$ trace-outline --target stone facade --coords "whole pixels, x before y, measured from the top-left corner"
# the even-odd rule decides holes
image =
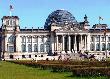
[[[55,11],[51,14],[49,16],[44,27],[44,29],[30,29],[24,28],[26,29],[20,29],[18,16],[4,16],[2,19],[1,33],[0,38],[1,52],[0,54],[2,59],[7,59],[5,60],[12,59],[36,59],[37,57],[41,58],[39,57],[53,56],[56,52],[57,54],[66,53],[70,54],[73,53],[77,53],[80,51],[81,53],[88,52],[91,54],[99,54],[105,56],[110,57],[110,30],[107,25],[108,24],[96,24],[90,29],[89,29],[90,27],[86,14],[83,22],[77,22],[74,16],[72,19],[72,15],[68,12],[64,10],[59,10]]]

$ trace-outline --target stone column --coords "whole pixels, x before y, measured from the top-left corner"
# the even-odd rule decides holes
[[[94,36],[94,51],[96,51],[96,36]]]
[[[105,36],[106,38],[105,42],[106,46],[105,45],[106,48],[105,49],[107,50],[107,38],[108,36],[107,35]]]
[[[101,34],[100,36],[99,42],[100,48],[100,53],[101,51]]]
[[[39,36],[37,36],[37,45],[38,49],[37,47],[39,53]]]
[[[33,52],[33,37],[31,35],[31,52]]]
[[[7,45],[7,41],[8,43],[7,39],[8,41],[6,34],[4,37],[4,44],[5,44],[4,48],[5,46],[4,50],[5,48],[4,52],[10,51],[9,50],[9,49]]]
[[[56,48],[57,50],[55,51],[58,51],[58,36],[56,36]]]
[[[69,48],[69,52],[71,49],[71,38],[69,34],[68,38]]]
[[[65,44],[64,35],[62,37],[63,42],[62,43],[62,47],[63,51],[65,51],[64,48]]]
[[[80,39],[81,37],[80,42],[80,47],[79,45],[81,51],[82,49],[82,35],[80,35]]]
[[[18,52],[18,40],[17,42],[18,38],[18,35],[16,35],[15,40],[16,45],[15,43],[15,50],[16,48],[15,52]]]
[[[74,50],[76,53],[77,49],[77,45],[76,40],[76,36],[75,34],[74,41]]]
[[[84,47],[86,51],[86,35],[84,35]]]
[[[87,49],[87,35],[85,36],[86,38],[86,51]]]
[[[44,49],[43,47],[43,52],[45,52],[45,40],[44,42],[45,39],[43,35],[43,45]]]
[[[29,37],[25,36],[25,40],[26,52],[28,52],[28,46],[27,41],[28,43],[28,38]]]
[[[56,51],[56,36],[54,36],[54,51]]]
[[[47,36],[44,37],[44,42],[46,43],[47,39]],[[44,52],[48,52],[46,50],[46,44],[44,46],[44,49],[45,47]]]

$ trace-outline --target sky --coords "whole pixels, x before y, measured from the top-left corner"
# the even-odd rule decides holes
[[[102,23],[106,23],[110,28],[110,0],[4,0],[0,0],[0,18],[2,18],[4,16],[9,16],[9,9],[10,1],[11,1],[11,5],[12,3],[14,9],[12,13],[13,16],[19,16],[20,20],[20,27],[23,28],[27,27],[28,28],[32,28],[32,27],[36,28],[40,27],[40,28],[44,27],[45,22],[49,14],[50,14],[54,11],[59,9],[63,9],[68,11],[75,17],[78,22],[84,21],[83,17],[84,17],[85,13],[88,17],[88,20],[91,28],[92,26],[93,25],[99,23],[99,16],[100,16],[104,19],[100,22]],[[0,24],[1,26],[1,22],[0,20]]]

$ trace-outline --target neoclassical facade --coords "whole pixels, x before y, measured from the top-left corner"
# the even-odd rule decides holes
[[[32,58],[34,59],[38,57],[52,56],[56,54],[58,55],[61,54],[68,53],[68,54],[81,52],[82,53],[87,52],[91,54],[101,54],[107,57],[109,57],[110,55],[109,50],[110,52],[110,30],[107,25],[108,24],[96,24],[91,28],[90,28],[91,26],[89,25],[88,18],[85,14],[84,19],[84,21],[82,22],[77,22],[77,21],[73,15],[69,12],[65,10],[56,10],[50,14],[46,20],[44,27],[44,29],[38,29],[40,28],[34,29],[35,28],[30,29],[24,28],[26,29],[21,29],[19,25],[19,17],[17,16],[3,16],[2,21],[1,31],[0,38],[1,52],[0,54],[2,59],[32,59]]]

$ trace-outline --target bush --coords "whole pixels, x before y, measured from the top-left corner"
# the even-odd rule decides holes
[[[110,76],[110,68],[108,67],[92,67],[88,68],[76,68],[72,70],[73,75],[80,76]]]
[[[49,69],[53,71],[54,72],[64,72],[66,71],[71,72],[74,74],[72,75],[81,76],[99,76],[104,75],[102,76],[106,75],[104,76],[110,76],[110,61],[44,61],[44,60],[36,62],[34,61],[20,61],[16,60],[18,61],[10,61],[10,62],[22,65],[25,65],[31,67],[36,67],[40,68],[44,70],[45,69]]]

